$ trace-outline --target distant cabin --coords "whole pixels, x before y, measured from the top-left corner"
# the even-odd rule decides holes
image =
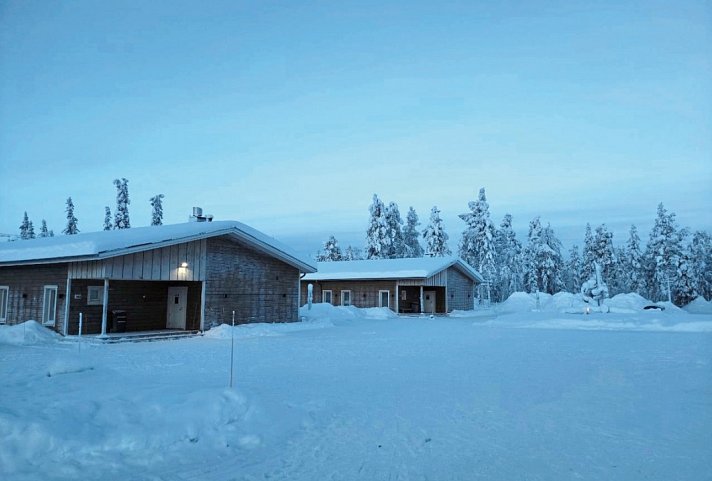
[[[83,334],[109,333],[113,330],[142,331],[167,329],[204,330],[214,325],[231,322],[234,310],[236,323],[298,321],[299,277],[317,270],[310,262],[296,255],[285,245],[250,227],[236,221],[215,221],[132,228],[0,243],[0,323],[14,324],[33,319],[63,334],[77,335],[79,314],[83,315]]]
[[[307,303],[308,284],[312,284],[313,294],[313,302],[322,302],[345,306],[352,305],[358,307],[387,307],[398,313],[446,313],[455,310],[473,310],[475,303],[475,289],[483,280],[482,275],[458,257],[425,257],[420,258],[347,261],[317,263],[317,272],[305,275],[302,281],[301,304]]]

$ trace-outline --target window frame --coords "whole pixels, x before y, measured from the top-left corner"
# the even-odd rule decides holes
[[[42,325],[47,326],[55,326],[57,321],[58,287],[57,285],[43,285],[43,296],[42,319]],[[49,310],[47,304],[48,291],[54,291],[53,309]]]
[[[6,324],[8,315],[9,295],[9,286],[0,286],[0,291],[5,293],[0,297],[0,324]]]
[[[379,290],[378,298],[379,300],[379,307],[383,307],[390,308],[390,290]],[[382,302],[383,299],[382,296],[383,293],[387,293],[387,305],[384,306]]]
[[[341,290],[341,306],[349,306],[353,305],[352,302],[352,291],[350,290]],[[348,298],[349,298],[348,303],[347,305],[344,301],[345,295],[343,294],[348,293]]]
[[[322,303],[328,303],[333,305],[333,290],[329,289],[322,291]],[[328,301],[326,301],[326,294],[329,293],[329,296],[330,300]]]
[[[103,305],[103,298],[104,290],[103,286],[87,286],[87,300],[86,305]],[[92,300],[91,295],[92,290],[96,290],[98,293],[98,300]]]

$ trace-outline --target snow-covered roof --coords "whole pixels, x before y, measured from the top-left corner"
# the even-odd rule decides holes
[[[275,239],[242,223],[234,221],[216,221],[212,222],[197,222],[94,232],[0,243],[0,265],[10,265],[60,262],[102,259],[222,235],[228,235],[297,268],[302,272],[312,272],[316,270],[312,262],[297,255],[288,247]]]
[[[305,275],[304,280],[369,280],[424,279],[432,276],[454,265],[466,275],[475,281],[482,282],[483,278],[478,272],[461,259],[457,257],[424,257],[416,258],[365,260],[328,262],[317,262],[317,272]]]

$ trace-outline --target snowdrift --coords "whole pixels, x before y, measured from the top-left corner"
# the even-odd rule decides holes
[[[44,327],[39,323],[33,320],[30,320],[17,325],[7,326],[4,325],[0,326],[0,344],[21,345],[40,344],[44,344],[56,342],[60,339],[59,335],[53,331]]]
[[[588,308],[592,312],[606,312],[622,314],[634,314],[642,311],[645,306],[656,304],[673,311],[681,311],[677,307],[669,303],[654,303],[635,293],[619,294],[611,298],[604,300],[600,310],[596,305],[584,302],[581,295],[563,292],[552,295],[544,293],[532,294],[521,292],[515,292],[509,298],[495,308],[498,313],[505,314],[528,312],[551,312],[571,314],[584,314]]]
[[[398,317],[390,308],[359,308],[352,306],[335,306],[329,303],[313,303],[311,311],[306,305],[301,307],[298,314],[307,322],[329,321],[334,325],[344,324],[359,320],[369,319],[374,320],[384,320]]]
[[[699,296],[691,302],[682,309],[692,314],[707,314],[712,315],[712,301],[706,301],[703,297]]]

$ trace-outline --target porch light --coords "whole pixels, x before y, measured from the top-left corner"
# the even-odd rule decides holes
[[[186,268],[188,267],[188,263],[187,262],[183,262],[178,266],[181,268]]]

